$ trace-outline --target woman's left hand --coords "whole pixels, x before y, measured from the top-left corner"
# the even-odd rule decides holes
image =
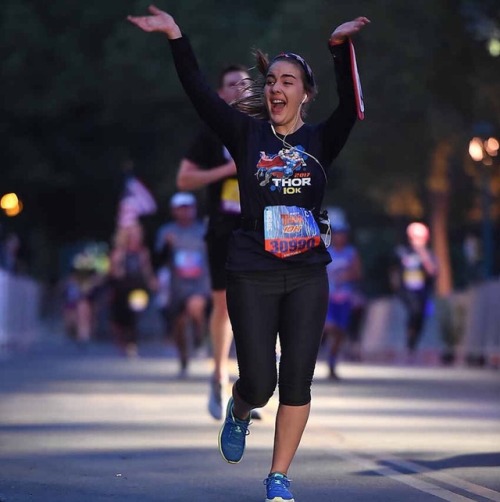
[[[330,45],[335,45],[343,43],[350,37],[356,34],[368,24],[371,23],[369,19],[365,17],[359,17],[351,21],[346,22],[338,26],[332,33],[329,40]]]

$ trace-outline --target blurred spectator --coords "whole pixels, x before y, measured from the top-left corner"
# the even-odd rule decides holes
[[[123,190],[119,201],[117,213],[117,227],[129,227],[135,225],[139,225],[139,218],[143,216],[155,214],[157,210],[157,204],[152,194],[142,181],[133,174],[134,170],[134,164],[131,159],[127,159],[122,164],[122,169],[125,176]]]
[[[94,320],[93,311],[93,307],[94,295],[99,282],[99,278],[95,272],[91,270],[83,270],[73,269],[63,283],[63,308],[64,324],[66,333],[78,343],[82,345],[86,345],[91,340],[92,336]]]
[[[70,272],[61,284],[63,303],[63,316],[66,333],[78,343],[85,346],[94,335],[95,321],[95,311],[98,294],[104,285],[109,263],[107,257],[107,247],[101,244],[89,243],[78,253],[72,259]]]
[[[164,264],[170,268],[170,297],[164,312],[167,329],[172,333],[178,352],[181,378],[186,376],[189,361],[190,347],[188,333],[188,328],[193,327],[193,344],[198,348],[204,340],[207,326],[207,310],[210,293],[210,285],[206,254],[206,247],[204,239],[205,227],[197,218],[196,198],[191,193],[179,192],[172,197],[170,204],[173,220],[160,228],[157,235],[156,250],[164,256]]]
[[[109,272],[111,301],[111,319],[115,337],[119,345],[130,358],[138,354],[137,341],[137,315],[148,307],[150,291],[155,289],[156,284],[149,252],[143,241],[143,230],[141,225],[136,222],[129,226],[119,227],[116,233],[113,248],[110,255],[110,268]]]
[[[361,335],[362,327],[365,316],[367,304],[367,299],[362,289],[361,280],[353,281],[353,289],[351,297],[351,312],[347,332],[347,336],[346,357],[351,361],[361,361]]]
[[[483,278],[482,261],[483,263],[481,244],[480,239],[474,234],[469,232],[466,235],[463,242],[463,253],[465,260],[466,277],[467,283],[475,283]]]
[[[327,248],[332,258],[332,262],[327,267],[329,282],[329,304],[324,331],[324,335],[330,342],[328,357],[329,377],[334,380],[339,380],[336,368],[340,350],[350,324],[355,290],[355,283],[361,279],[362,271],[359,255],[356,249],[349,242],[349,227],[345,221],[336,221],[331,224],[332,231],[331,240],[331,245]]]
[[[395,257],[396,262],[391,271],[393,286],[407,311],[407,323],[406,344],[409,357],[413,358],[422,334],[426,311],[429,307],[429,301],[432,293],[434,280],[437,274],[437,262],[435,257],[428,247],[429,229],[422,223],[415,222],[408,225],[406,232],[408,243],[405,245],[401,245],[396,248]]]
[[[0,246],[0,267],[13,274],[25,273],[25,267],[21,257],[21,241],[19,237],[16,233],[8,233],[4,239]]]

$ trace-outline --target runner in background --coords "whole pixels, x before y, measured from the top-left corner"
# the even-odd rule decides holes
[[[171,199],[170,204],[173,220],[160,228],[157,234],[156,251],[165,258],[163,265],[168,267],[170,272],[169,276],[170,292],[168,303],[164,311],[167,329],[172,333],[177,348],[180,366],[179,371],[179,378],[186,378],[192,347],[199,348],[204,341],[206,330],[207,311],[210,290],[205,243],[203,239],[205,228],[203,224],[197,217],[197,208],[196,199],[193,194],[186,192],[178,192]],[[192,340],[188,337],[192,331]]]
[[[357,250],[349,242],[349,227],[347,223],[341,221],[331,224],[332,231],[330,247],[328,249],[332,259],[327,268],[329,283],[329,302],[324,334],[330,344],[328,355],[329,378],[333,380],[339,380],[336,368],[341,347],[346,338],[351,318],[356,282],[360,280],[362,275],[361,262]]]
[[[157,204],[151,192],[134,174],[134,160],[126,158],[122,163],[123,189],[118,204],[115,234],[109,256],[109,268],[108,273],[110,297],[110,309],[112,328],[116,340],[119,346],[128,357],[137,357],[138,351],[137,317],[148,307],[151,293],[155,291],[157,286],[149,249],[145,242],[144,235],[144,229],[140,217],[154,214],[157,210]]]
[[[156,289],[156,282],[152,266],[149,250],[144,242],[144,234],[142,225],[137,221],[127,226],[119,226],[116,231],[112,248],[110,254],[109,283],[110,289],[110,307],[111,321],[116,342],[125,355],[129,357],[136,357],[138,353],[138,339],[137,324],[138,316],[147,308],[151,292]]]
[[[228,243],[232,232],[239,224],[241,213],[236,167],[229,153],[220,140],[208,127],[204,126],[195,139],[180,164],[177,179],[178,190],[196,190],[207,186],[208,208],[208,225],[206,239],[212,293],[212,309],[209,322],[214,368],[209,391],[208,409],[213,418],[220,420],[223,415],[223,405],[227,400],[227,388],[229,380],[229,355],[233,337],[226,302],[226,264]],[[231,65],[224,68],[219,74],[217,90],[218,94],[226,103],[230,103],[241,97],[249,76],[245,68],[239,65]]]
[[[414,359],[416,351],[422,335],[427,307],[432,292],[434,281],[438,270],[436,257],[428,247],[430,234],[427,226],[419,222],[413,222],[406,228],[407,244],[398,246],[395,253],[396,263],[392,270],[392,283],[407,312],[406,340],[407,356],[410,362]]]

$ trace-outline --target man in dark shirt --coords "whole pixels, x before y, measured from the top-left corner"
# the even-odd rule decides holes
[[[431,250],[428,248],[429,230],[423,223],[413,222],[407,228],[408,245],[398,246],[396,250],[396,259],[395,270],[396,280],[395,284],[399,295],[407,311],[407,335],[406,343],[409,359],[413,358],[423,331],[427,303],[432,293],[432,288],[437,272],[437,261]]]
[[[208,227],[206,238],[212,289],[213,306],[210,321],[210,331],[213,351],[214,371],[210,387],[210,394],[208,406],[210,414],[216,419],[222,419],[222,403],[226,401],[225,390],[228,380],[228,365],[229,353],[232,341],[232,332],[226,305],[226,274],[225,270],[228,242],[232,232],[240,222],[240,212],[239,194],[235,163],[227,150],[215,134],[206,125],[200,132],[181,162],[177,179],[177,185],[180,190],[195,190],[206,186],[208,197]],[[247,83],[249,76],[245,68],[237,65],[231,65],[221,71],[218,84],[218,95],[229,104],[239,98]]]

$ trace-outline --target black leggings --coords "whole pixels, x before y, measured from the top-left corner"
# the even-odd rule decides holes
[[[282,271],[250,272],[228,272],[227,303],[234,336],[239,369],[239,378],[236,384],[237,392],[244,401],[255,407],[263,407],[273,394],[278,381],[275,347],[278,333],[280,338],[281,354],[279,366],[279,399],[282,404],[296,406],[308,404],[311,399],[311,385],[328,306],[328,282],[325,266],[310,266]]]

